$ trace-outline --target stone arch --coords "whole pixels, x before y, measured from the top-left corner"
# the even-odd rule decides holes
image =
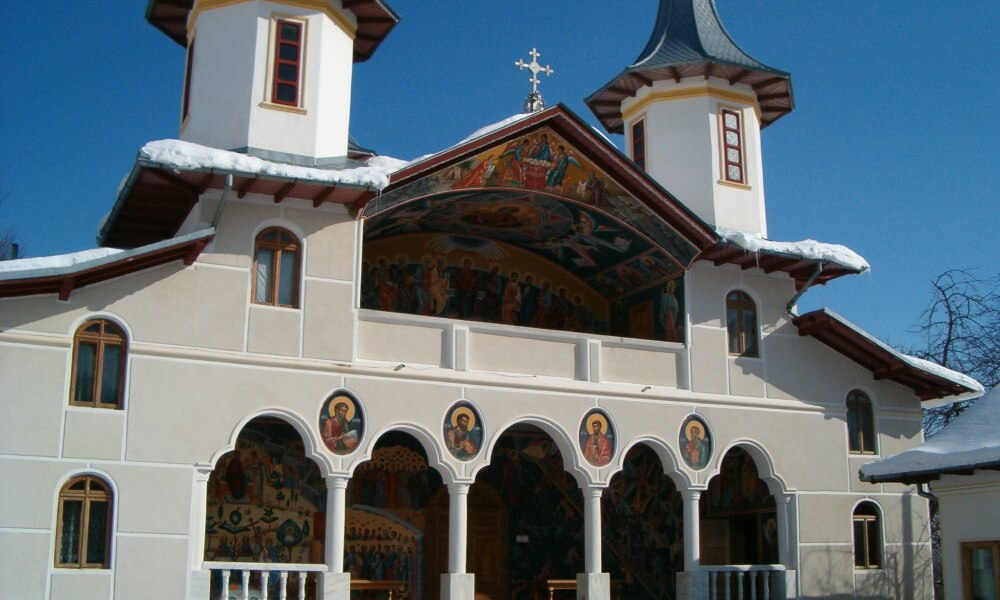
[[[387,434],[394,432],[400,432],[412,436],[422,447],[427,457],[429,467],[434,469],[441,477],[445,485],[461,479],[461,474],[455,469],[454,465],[445,460],[445,452],[439,439],[432,433],[422,426],[414,423],[398,423],[386,427],[372,433],[365,446],[364,453],[356,457],[348,469],[349,474],[353,475],[357,468],[362,464],[372,459],[373,453],[378,442]]]
[[[776,499],[781,498],[788,494],[788,486],[784,478],[778,474],[770,454],[763,445],[752,439],[741,439],[733,442],[721,449],[714,457],[714,463],[711,471],[707,473],[704,481],[708,482],[720,473],[723,459],[732,449],[737,448],[747,452],[752,458],[757,469],[758,475],[768,486],[769,491]]]
[[[334,466],[325,452],[321,450],[322,444],[315,434],[314,428],[308,422],[299,415],[286,409],[275,407],[261,410],[245,415],[236,425],[230,435],[227,445],[214,453],[207,464],[213,471],[222,457],[236,449],[237,440],[247,424],[255,419],[266,417],[279,419],[295,429],[303,441],[305,456],[318,465],[321,475],[327,477],[335,472]]]
[[[579,459],[577,446],[574,441],[574,437],[567,433],[561,425],[548,418],[540,416],[522,416],[505,423],[496,429],[483,452],[486,460],[476,466],[470,474],[470,478],[474,480],[478,473],[490,465],[489,459],[492,455],[496,445],[504,434],[517,425],[532,425],[542,430],[554,441],[562,457],[565,470],[573,476],[578,485],[582,488],[599,484],[591,476],[589,470],[582,465]]]
[[[680,468],[682,462],[677,458],[673,449],[668,443],[655,436],[642,436],[630,441],[627,445],[623,445],[611,471],[606,474],[606,479],[609,483],[612,478],[623,470],[626,455],[634,448],[641,445],[649,447],[658,457],[663,467],[663,473],[672,480],[677,490],[689,490],[694,484],[687,472]]]

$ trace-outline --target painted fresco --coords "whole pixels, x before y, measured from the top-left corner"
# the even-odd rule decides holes
[[[604,466],[610,463],[614,455],[615,449],[615,432],[606,414],[599,410],[591,410],[584,418],[581,424],[579,433],[581,450],[586,461],[593,466],[598,467]]]
[[[683,421],[679,435],[679,446],[683,460],[691,469],[700,470],[708,465],[711,457],[713,445],[709,429],[703,419],[695,415],[690,415]]]
[[[330,397],[322,406],[320,420],[320,432],[322,440],[328,449],[338,455],[346,455],[351,453],[357,448],[364,434],[364,425],[363,416],[359,408],[358,401],[350,395],[345,393],[339,393]]]
[[[738,448],[729,451],[723,459],[720,473],[709,482],[708,493],[702,496],[707,499],[705,514],[709,516],[720,516],[751,511],[773,511],[776,503],[765,482],[759,478],[756,466],[749,454]]]
[[[364,216],[377,218],[391,212],[398,223],[419,215],[420,207],[403,207],[410,200],[457,190],[477,190],[462,196],[471,199],[482,195],[478,190],[514,189],[525,190],[524,197],[534,198],[548,195],[566,199],[563,206],[584,205],[610,215],[633,231],[638,232],[671,255],[679,265],[688,265],[698,250],[651,210],[633,197],[581,153],[551,130],[543,127],[504,144],[495,146],[452,166],[444,168],[417,181],[377,197],[365,209]],[[508,209],[488,215],[487,221],[513,228],[517,216]],[[422,209],[437,205],[442,201],[435,197]]]
[[[703,564],[773,564],[779,561],[777,512],[774,498],[764,481],[760,479],[753,459],[746,451],[734,447],[723,458],[719,474],[710,480],[707,492],[702,495],[700,502],[700,513],[705,522],[727,521],[727,538],[721,546],[716,543],[714,551],[703,552]]]
[[[326,499],[325,483],[316,465],[305,457],[303,443],[297,432],[288,424],[278,421],[259,419],[248,423],[238,437],[235,450],[221,458],[210,476],[206,518],[205,560],[228,561],[299,563],[323,562],[322,545]]]
[[[602,505],[602,541],[604,548],[604,564],[612,579],[621,585],[621,597],[634,600],[675,598],[675,573],[683,570],[683,505],[681,496],[670,479],[664,474],[662,464],[654,452],[645,446],[639,445],[631,449],[626,456],[622,471],[612,479]]]
[[[407,581],[411,589],[417,589],[420,573],[422,533],[390,513],[366,506],[347,508],[346,519],[345,542],[344,571],[351,574],[351,578],[378,581]]]
[[[470,402],[464,401],[458,403],[449,410],[445,417],[443,430],[445,445],[451,455],[460,460],[470,460],[479,454],[483,437],[482,419],[474,406]]]

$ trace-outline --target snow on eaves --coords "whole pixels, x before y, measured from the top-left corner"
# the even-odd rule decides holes
[[[753,233],[721,227],[717,227],[716,231],[725,240],[740,247],[749,252],[766,252],[791,256],[809,260],[825,262],[860,272],[870,272],[870,265],[865,259],[850,249],[841,245],[824,243],[813,240],[805,240],[794,242],[781,242],[769,240]]]
[[[477,130],[453,146],[452,147],[458,146],[466,143],[489,134],[513,123],[515,123],[537,113],[519,113],[498,122],[488,125]]]
[[[266,160],[245,154],[212,148],[180,140],[168,139],[150,142],[143,146],[139,153],[139,160],[180,171],[221,171],[229,173],[259,175],[324,184],[338,184],[365,187],[380,191],[388,185],[390,175],[407,163],[386,157],[372,157],[364,166],[339,169],[326,169],[293,165]]]
[[[29,279],[68,275],[112,263],[209,236],[215,233],[215,228],[209,228],[185,235],[137,248],[126,250],[111,248],[100,248],[60,255],[0,261],[0,281],[22,279]]]
[[[895,455],[864,465],[861,469],[862,479],[869,481],[884,481],[896,478],[909,478],[932,475],[953,471],[1000,465],[1000,388],[994,388],[990,393],[981,398],[938,433],[920,445]]]

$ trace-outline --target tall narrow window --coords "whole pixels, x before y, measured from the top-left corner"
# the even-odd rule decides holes
[[[192,75],[195,46],[193,38],[188,48],[184,86],[182,104],[182,121],[188,118],[190,111],[190,99]]]
[[[729,182],[745,184],[745,176],[743,160],[743,145],[742,122],[741,114],[733,110],[724,109],[721,111],[722,119],[724,174],[724,179]]]
[[[871,401],[863,392],[855,390],[850,393],[847,398],[847,423],[849,439],[849,452],[857,454],[875,454],[877,451],[875,443],[874,423],[872,405]]]
[[[985,541],[983,542],[966,542],[961,544],[963,572],[963,589],[965,593],[965,598],[972,600],[1000,600],[1000,541]]]
[[[855,508],[853,515],[854,561],[856,569],[877,569],[881,567],[882,561],[882,549],[879,520],[879,514],[877,506],[871,502],[863,502]]]
[[[645,127],[644,120],[639,120],[633,124],[631,129],[632,147],[632,159],[639,168],[645,170],[646,166],[645,145]]]
[[[286,230],[275,227],[264,230],[258,235],[255,242],[253,299],[255,303],[289,307],[298,307],[298,297],[300,262],[299,243],[297,238]]]
[[[726,299],[726,315],[729,351],[731,355],[754,357],[759,357],[757,320],[755,302],[744,292],[736,291],[729,294]]]
[[[272,103],[294,106],[299,106],[300,81],[301,77],[303,24],[298,22],[283,20],[278,20],[276,26],[272,96]]]
[[[109,485],[99,478],[92,476],[80,476],[72,479],[65,484],[59,494],[58,520],[55,565],[62,568],[109,568],[111,550],[112,496]]]
[[[74,338],[73,360],[70,399],[70,405],[117,409],[122,407],[127,349],[127,339],[121,328],[109,321],[100,319],[86,322],[77,331]]]

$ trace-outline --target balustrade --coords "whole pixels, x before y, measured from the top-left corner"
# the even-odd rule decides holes
[[[221,562],[205,561],[202,568],[212,572],[212,585],[211,600],[303,600],[315,598],[315,590],[319,588],[318,575],[327,571],[326,565],[316,564],[253,563],[245,562]]]

